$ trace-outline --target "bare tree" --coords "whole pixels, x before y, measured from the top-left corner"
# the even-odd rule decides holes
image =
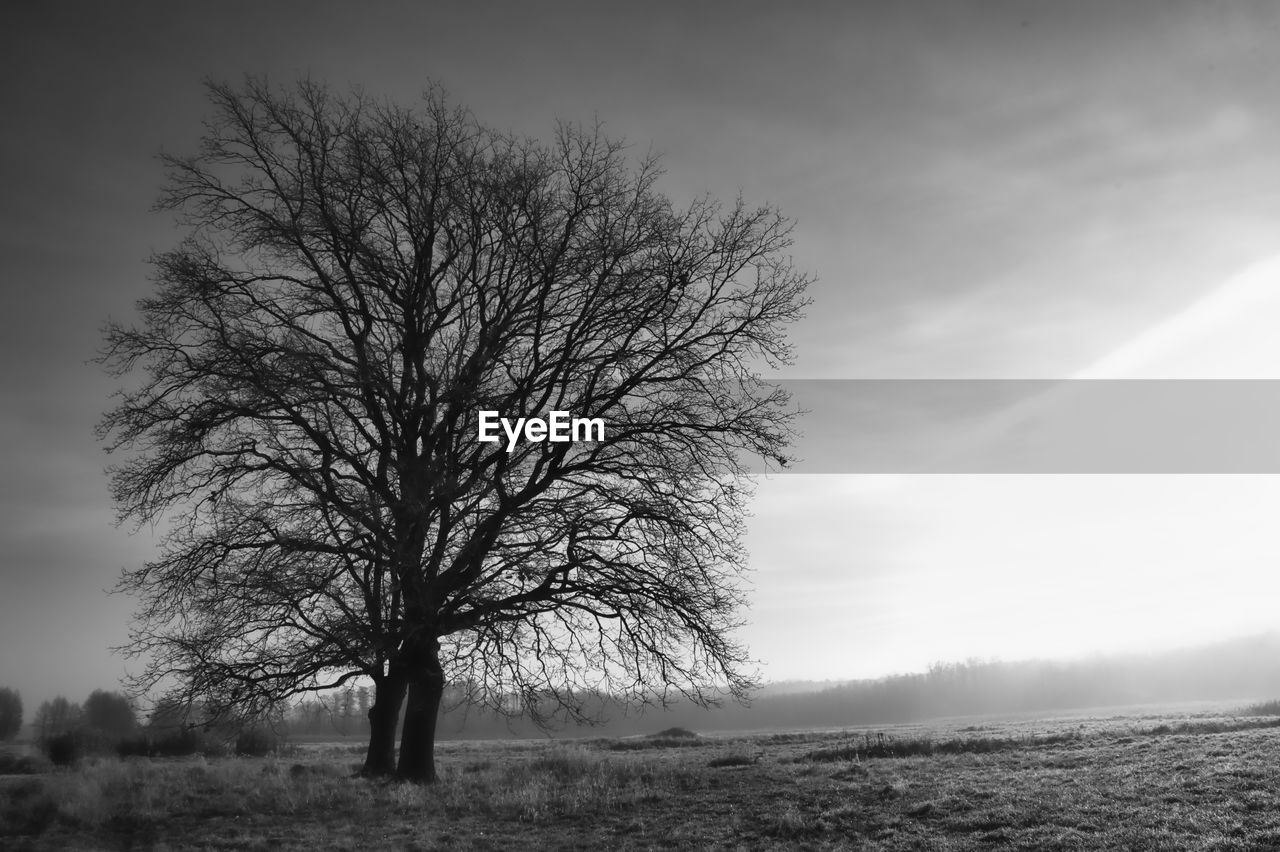
[[[514,694],[528,712],[554,705],[576,714],[595,691],[652,702],[680,694],[701,703],[743,694],[750,682],[745,651],[731,636],[743,604],[741,534],[750,456],[785,465],[791,413],[785,393],[759,380],[758,369],[790,358],[784,330],[802,312],[807,279],[789,264],[789,223],[774,210],[698,200],[680,211],[654,188],[660,173],[653,159],[629,164],[623,147],[595,129],[561,126],[550,145],[491,131],[434,89],[412,110],[354,95],[339,98],[311,81],[283,91],[251,78],[242,88],[210,84],[214,113],[197,157],[165,157],[170,177],[160,206],[179,213],[191,234],[179,248],[154,258],[158,292],[140,303],[141,325],[109,324],[102,362],[118,374],[144,374],[99,425],[109,448],[133,454],[111,472],[121,520],[169,523],[161,557],[124,574],[120,586],[142,600],[129,649],[149,661],[135,688],[172,684],[211,707],[253,713],[294,695],[368,677],[375,687],[365,772],[433,780],[435,726],[445,683],[468,683],[474,699],[505,709]],[[588,441],[479,440],[482,411],[513,419],[565,412],[604,423]],[[400,704],[408,697],[397,767],[394,747]]]
[[[69,701],[63,696],[59,695],[53,699],[42,702],[35,716],[34,723],[39,739],[44,742],[55,736],[72,732],[81,723],[82,711],[80,705]]]

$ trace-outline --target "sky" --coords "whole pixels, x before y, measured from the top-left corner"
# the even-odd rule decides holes
[[[132,601],[105,593],[122,569],[156,552],[149,530],[116,529],[94,428],[115,385],[92,363],[107,318],[126,319],[152,286],[147,258],[180,239],[171,217],[151,210],[164,178],[155,154],[194,152],[208,108],[201,82],[261,73],[280,83],[305,76],[408,103],[434,81],[490,125],[545,138],[558,120],[591,123],[664,160],[663,190],[679,203],[700,194],[774,204],[795,221],[793,262],[816,277],[809,316],[792,330],[797,359],[778,380],[1280,379],[1280,144],[1278,8],[1249,2],[917,2],[494,3],[29,3],[10,9],[0,39],[0,192],[0,318],[0,684],[20,689],[29,708],[59,692],[79,701],[94,688],[113,688],[126,663],[108,649],[125,641]],[[1280,525],[1268,523],[1280,500],[1275,474],[901,472],[784,474],[760,479],[749,531],[751,605],[743,634],[766,679],[871,677],[969,657],[1021,659],[1175,647],[1272,629],[1280,600]],[[997,445],[1027,410],[1021,407],[984,426]]]

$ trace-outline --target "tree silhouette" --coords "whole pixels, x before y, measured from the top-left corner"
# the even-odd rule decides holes
[[[374,685],[365,773],[432,781],[435,726],[445,682],[468,684],[474,700],[539,713],[551,705],[580,714],[585,697],[600,690],[648,703],[681,694],[703,704],[748,688],[745,650],[731,638],[741,608],[742,524],[751,456],[785,462],[791,416],[786,393],[758,379],[757,370],[790,358],[784,330],[803,310],[807,281],[785,258],[790,226],[775,210],[701,199],[678,211],[654,186],[661,175],[653,159],[629,165],[623,146],[594,129],[561,126],[549,145],[494,132],[432,89],[413,110],[307,83],[282,91],[251,78],[241,87],[209,84],[214,110],[198,156],[165,158],[170,176],[160,206],[179,214],[191,233],[177,249],[154,257],[158,290],[139,304],[140,325],[109,324],[102,362],[118,375],[143,374],[99,424],[109,448],[132,453],[110,475],[121,520],[169,524],[160,558],[124,573],[119,587],[140,598],[129,650],[149,661],[135,688],[174,682],[215,712],[253,714],[294,695],[367,677]],[[511,419],[567,412],[606,424],[592,441],[482,442],[477,427],[485,410]],[[398,766],[394,735],[408,694]]]
[[[125,696],[119,693],[95,689],[85,701],[83,707],[83,721],[86,726],[104,736],[116,738],[125,736],[133,732],[137,725],[137,721],[134,709]]]
[[[23,709],[20,694],[15,690],[8,688],[0,688],[0,741],[7,741],[17,736],[21,729],[23,718]]]
[[[45,741],[52,737],[74,731],[80,722],[82,714],[81,707],[60,695],[42,703],[38,709],[34,721],[39,739]]]

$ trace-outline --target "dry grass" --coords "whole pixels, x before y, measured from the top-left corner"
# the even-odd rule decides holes
[[[951,728],[768,735],[730,739],[670,737],[700,743],[615,752],[613,742],[442,744],[440,784],[428,788],[353,779],[353,755],[336,750],[297,760],[246,758],[88,761],[73,769],[0,779],[0,848],[27,849],[456,849],[935,849],[1280,849],[1280,730],[1250,718],[1149,718],[1006,723]]]
[[[1245,715],[1266,716],[1280,716],[1280,700],[1271,700],[1254,704],[1242,710],[1241,713]]]

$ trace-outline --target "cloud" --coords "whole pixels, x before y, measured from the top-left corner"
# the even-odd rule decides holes
[[[1165,379],[1217,378],[1224,379],[1280,379],[1280,339],[1274,331],[1280,323],[1280,253],[1246,267],[1182,310],[1153,325],[1133,339],[1078,373],[1076,379],[1160,378]]]

